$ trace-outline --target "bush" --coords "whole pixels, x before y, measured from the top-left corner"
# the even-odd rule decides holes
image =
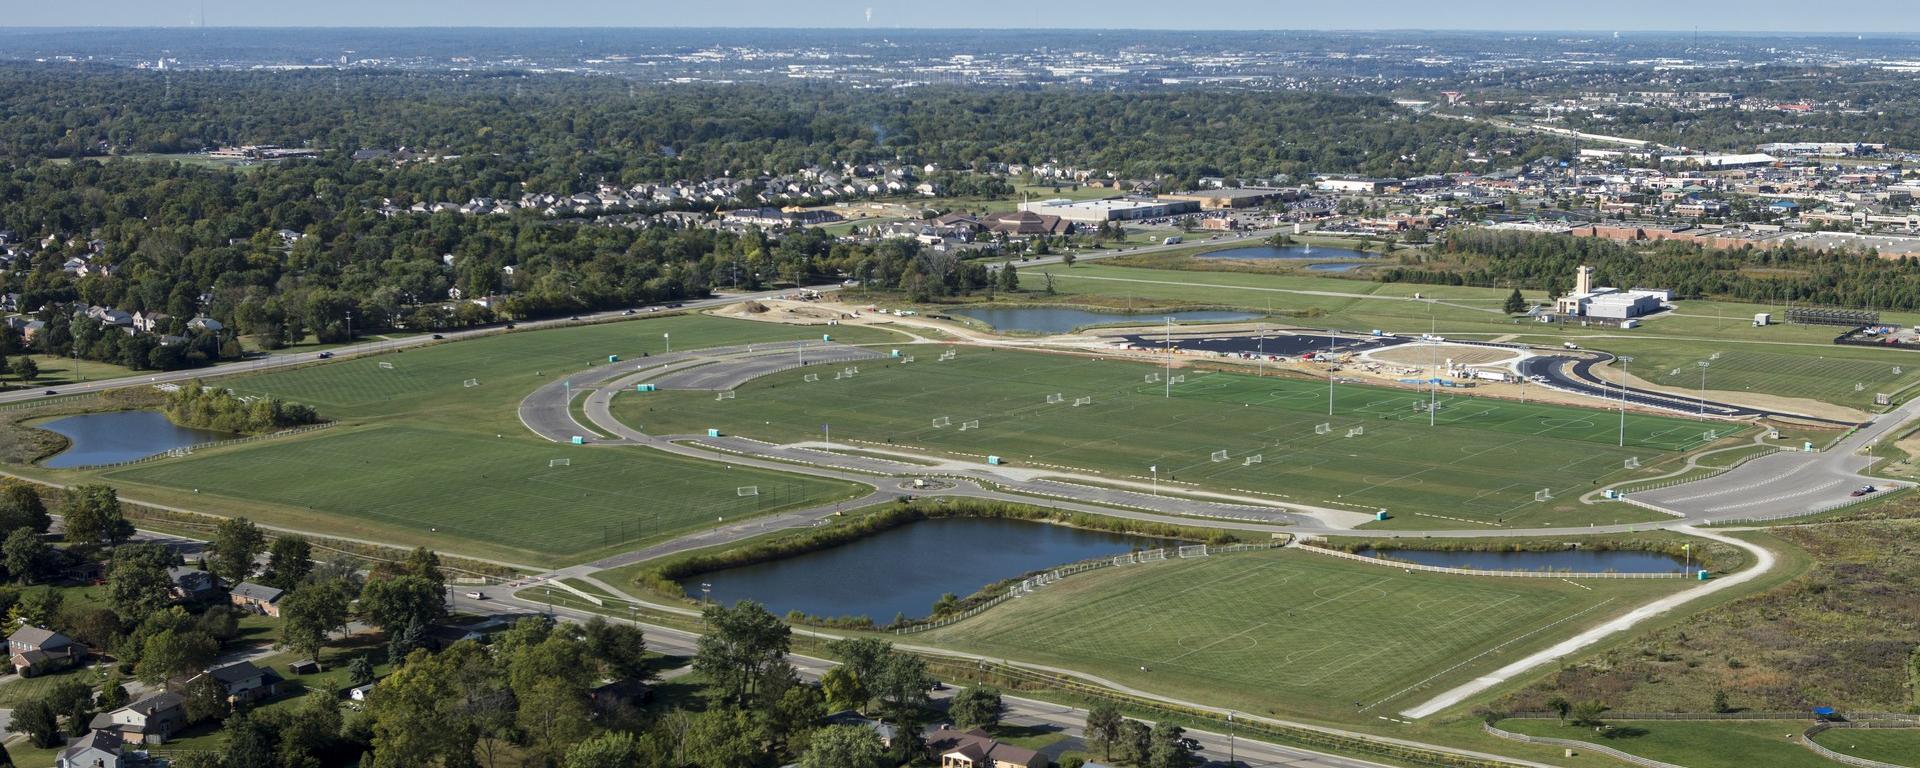
[[[311,407],[267,397],[244,401],[229,390],[204,386],[200,380],[196,379],[167,394],[163,409],[171,421],[186,426],[242,434],[260,433],[319,422],[320,418]]]

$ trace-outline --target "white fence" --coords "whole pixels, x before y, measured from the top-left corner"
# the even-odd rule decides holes
[[[1403,568],[1407,570],[1477,576],[1601,579],[1667,579],[1684,578],[1687,574],[1680,572],[1656,573],[1632,573],[1610,572],[1584,573],[1565,571],[1523,570],[1498,570],[1463,568],[1426,565],[1351,553],[1324,547],[1303,544],[1298,549],[1372,564]]]

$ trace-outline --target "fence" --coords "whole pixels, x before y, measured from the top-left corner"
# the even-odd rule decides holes
[[[1351,553],[1319,546],[1302,544],[1299,549],[1357,561],[1418,571],[1476,576],[1600,579],[1666,579],[1683,578],[1686,574],[1679,572],[1655,573],[1631,573],[1609,572],[1587,573],[1547,571],[1495,570],[1433,566]]]
[[[954,614],[894,629],[895,634],[901,635],[918,633],[947,626],[978,615],[1009,600],[1031,592],[1033,588],[1049,584],[1072,575],[1107,567],[1115,567],[1119,557],[1109,557],[1078,562],[1024,579],[1018,584],[1012,585],[1003,593]],[[1282,546],[1278,541],[1227,545],[1205,545],[1207,554],[1225,554],[1270,549]],[[1160,553],[1163,559],[1166,549],[1150,550]]]
[[[1783,448],[1777,448],[1773,451],[1754,453],[1735,461],[1732,465],[1718,468],[1710,473],[1688,477],[1677,477],[1662,481],[1655,481],[1642,485],[1624,483],[1613,488],[1623,494],[1642,493],[1712,478],[1720,476],[1756,459],[1781,453],[1797,452]]]
[[[1912,768],[1911,766],[1889,763],[1848,755],[1835,751],[1817,743],[1813,737],[1827,730],[1838,728],[1885,728],[1892,727],[1911,728],[1916,727],[1916,723],[1881,722],[1847,722],[1843,723],[1821,722],[1807,729],[1803,734],[1802,745],[1824,758],[1860,768]]]
[[[28,399],[0,405],[0,410],[12,410],[32,408],[56,404],[68,403],[88,399],[96,399],[100,398],[100,393],[86,393],[74,395]]]
[[[1604,746],[1583,741],[1532,736],[1503,730],[1490,723],[1483,723],[1483,731],[1496,737],[1522,743],[1547,745],[1586,750],[1646,768],[1686,768],[1686,767],[1641,757]]]
[[[336,422],[306,425],[264,434],[254,435],[196,444],[188,447],[193,450],[218,447],[294,435],[324,429],[335,426]],[[174,452],[169,451],[120,462],[73,467],[82,470],[96,470],[116,468],[154,461],[177,456]]]
[[[1655,720],[1676,721],[1787,720],[1810,720],[1813,716],[1809,711],[1746,711],[1722,713],[1688,712],[1620,712],[1611,710],[1606,713],[1606,719],[1620,721]],[[1877,727],[1920,727],[1920,716],[1902,713],[1850,712],[1843,715],[1848,721],[1867,721],[1880,723]],[[1532,719],[1549,720],[1560,719],[1557,713],[1544,711],[1507,713],[1505,719],[1521,720]]]
[[[1883,492],[1856,497],[1850,497],[1835,503],[1807,510],[1794,511],[1790,510],[1763,515],[1715,520],[1710,522],[1710,526],[1740,525],[1773,521],[1790,518],[1811,516],[1833,511],[1868,501],[1881,499],[1890,494],[1906,490],[1906,487],[1896,487]]]

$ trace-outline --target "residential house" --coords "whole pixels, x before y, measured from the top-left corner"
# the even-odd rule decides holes
[[[87,656],[87,648],[58,632],[38,627],[26,626],[17,630],[8,637],[8,642],[11,660],[16,672],[25,677],[68,668],[77,664]]]
[[[30,342],[41,332],[45,329],[46,323],[39,320],[24,316],[13,316],[5,319],[6,325],[21,334],[21,338],[25,341]]]
[[[208,317],[201,316],[191,319],[188,323],[188,327],[194,330],[210,332],[217,332],[224,329],[224,325],[218,321]]]
[[[940,768],[1044,768],[1050,764],[1050,760],[1036,751],[997,742],[980,729],[958,732],[943,728],[928,733],[926,739],[930,751],[940,757]]]
[[[891,749],[898,734],[896,727],[879,720],[868,718],[853,710],[846,710],[825,716],[822,721],[823,725],[839,725],[860,727],[872,730],[879,738],[884,747]]]
[[[144,311],[133,314],[132,327],[138,331],[153,333],[165,328],[171,317],[165,313],[153,311]]]
[[[230,600],[233,605],[245,608],[256,613],[277,618],[279,614],[278,602],[284,594],[284,590],[248,582],[243,582],[230,589]]]
[[[212,574],[189,566],[176,566],[169,569],[169,574],[173,584],[169,592],[175,601],[192,602],[211,596],[216,587],[216,583]]]
[[[188,680],[189,685],[203,677],[210,677],[222,686],[229,701],[234,703],[253,702],[269,697],[277,693],[277,688],[281,678],[269,669],[260,668],[249,661],[239,661],[211,669]]]
[[[90,725],[92,731],[118,734],[125,744],[162,744],[187,725],[184,696],[176,693],[161,691],[147,696],[114,710],[96,715]]]
[[[115,733],[95,731],[76,739],[60,753],[55,762],[55,768],[124,768],[145,762],[124,753],[124,743]]]

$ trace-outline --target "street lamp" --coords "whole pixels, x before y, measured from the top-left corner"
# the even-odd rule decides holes
[[[1624,447],[1624,439],[1626,392],[1625,379],[1627,375],[1626,367],[1635,359],[1631,356],[1620,356],[1616,359],[1623,364],[1619,376],[1620,400],[1620,424],[1619,443],[1620,447]]]

